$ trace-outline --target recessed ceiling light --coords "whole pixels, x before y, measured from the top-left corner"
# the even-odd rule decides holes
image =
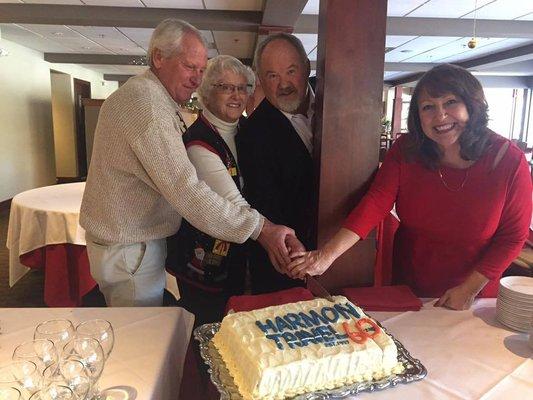
[[[409,53],[414,51],[410,49],[404,49],[406,50],[402,50],[399,52],[404,53]]]
[[[89,50],[92,48],[89,46],[83,46],[83,49]]]
[[[53,35],[56,36],[62,36],[65,34],[62,32],[53,32]]]

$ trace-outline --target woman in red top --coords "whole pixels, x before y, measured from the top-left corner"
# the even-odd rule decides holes
[[[409,133],[397,140],[387,155],[368,193],[351,213],[338,233],[320,249],[315,251],[294,253],[294,259],[287,268],[288,274],[294,277],[322,274],[340,255],[371,231],[390,211],[394,204],[401,223],[395,237],[393,275],[395,283],[406,283],[421,297],[440,297],[436,305],[457,309],[468,309],[475,296],[492,297],[496,296],[500,275],[518,254],[527,237],[531,218],[531,180],[525,156],[516,146],[487,128],[487,105],[481,85],[474,76],[464,69],[453,65],[440,65],[427,72],[417,84],[411,100],[408,119]]]

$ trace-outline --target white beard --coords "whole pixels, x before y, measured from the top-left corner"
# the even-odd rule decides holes
[[[280,109],[285,112],[290,113],[294,113],[299,107],[301,103],[301,99],[287,100],[278,98],[278,104]]]

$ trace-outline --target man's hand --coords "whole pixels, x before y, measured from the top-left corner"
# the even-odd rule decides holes
[[[277,271],[281,273],[286,273],[284,268],[290,261],[289,252],[287,248],[286,241],[287,236],[295,236],[294,230],[282,225],[276,225],[269,221],[265,218],[264,224],[260,234],[257,240],[267,252],[271,262]]]

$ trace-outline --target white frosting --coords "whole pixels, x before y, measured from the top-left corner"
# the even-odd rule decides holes
[[[373,339],[368,338],[362,343],[358,343],[344,336],[343,322],[348,322],[350,331],[355,331],[356,317],[345,312],[336,312],[341,308],[335,308],[330,301],[317,299],[228,315],[223,320],[219,332],[213,337],[213,343],[220,353],[242,396],[246,399],[279,399],[307,392],[333,388],[357,382],[381,378],[389,375],[398,368],[397,349],[392,339],[382,329]],[[321,325],[327,331],[332,328],[338,336],[329,335],[329,343],[308,340],[306,346],[299,340],[291,347],[285,338],[278,336],[278,345],[276,340],[267,338],[267,335],[296,334],[296,332],[311,332]],[[323,318],[315,325],[303,319],[284,324],[287,314],[299,315],[303,311],[307,316],[312,309],[320,315],[325,306],[329,311],[324,314],[332,318],[328,321]],[[361,309],[352,304],[344,296],[334,296],[335,304],[339,306],[348,306],[363,318],[368,318]],[[277,330],[276,317],[282,317],[282,331]],[[261,321],[264,331],[257,325],[255,321]],[[369,329],[367,334],[372,334],[374,329]],[[273,321],[272,325],[268,324],[267,319]]]

